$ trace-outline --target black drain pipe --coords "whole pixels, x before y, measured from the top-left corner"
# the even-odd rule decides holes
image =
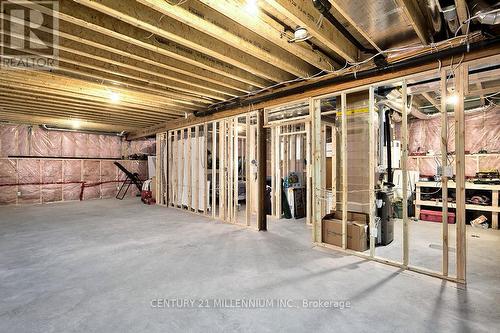
[[[388,66],[373,68],[355,73],[351,73],[341,76],[333,77],[322,81],[277,92],[268,95],[242,100],[238,100],[226,104],[222,106],[213,108],[206,111],[198,111],[193,114],[196,116],[204,116],[213,114],[213,113],[235,108],[247,106],[295,94],[300,94],[315,89],[331,85],[384,74],[402,70],[446,58],[498,45],[500,41],[500,36],[493,38],[469,44],[457,46],[457,47],[423,55],[387,65]]]
[[[393,183],[392,160],[392,142],[391,125],[390,118],[391,110],[389,109],[385,111],[385,133],[387,157],[387,185],[391,187],[395,186],[394,185]]]

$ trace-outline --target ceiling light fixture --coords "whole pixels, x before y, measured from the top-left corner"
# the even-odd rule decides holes
[[[246,2],[244,6],[245,11],[249,14],[255,16],[257,16],[259,12],[259,8],[257,2],[257,0],[246,0]]]
[[[81,126],[81,121],[77,119],[71,119],[71,127],[74,129],[79,129]]]
[[[116,103],[118,103],[120,100],[120,94],[115,92],[110,92],[109,99],[110,97],[111,102]]]
[[[447,104],[452,105],[456,105],[458,102],[458,95],[455,93],[451,94],[446,98],[446,100]]]
[[[305,41],[311,38],[311,37],[307,29],[299,26],[299,27],[296,28],[294,32],[294,38],[288,41],[289,43],[300,42]]]

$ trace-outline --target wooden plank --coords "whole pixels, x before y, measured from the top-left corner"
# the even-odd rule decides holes
[[[184,183],[184,174],[188,171],[186,167],[185,168],[185,163],[184,161],[187,155],[186,154],[185,150],[187,149],[188,145],[186,145],[186,130],[181,130],[180,133],[180,145],[179,149],[180,157],[180,166],[179,164],[180,177],[179,181],[180,187],[180,191],[178,199],[178,207],[183,208],[183,202],[184,194],[187,189]]]
[[[499,216],[500,209],[499,206],[499,190],[493,190],[492,193],[492,207],[498,211],[496,212],[492,212],[492,228],[495,230],[497,230],[499,226],[498,220]]]
[[[263,87],[267,85],[266,80],[261,79],[235,66],[220,61],[201,52],[191,50],[172,42],[167,39],[156,42],[156,38],[148,38],[147,32],[118,19],[122,15],[115,15],[107,16],[99,14],[97,11],[86,8],[69,0],[60,0],[58,17],[62,21],[74,24],[85,29],[89,29],[101,34],[162,54],[175,59],[242,82],[257,87]],[[35,3],[30,3],[25,6],[34,9],[48,15],[53,15],[52,11],[46,7]],[[158,13],[155,23],[160,20],[161,14]]]
[[[327,20],[323,20],[319,28],[317,22],[321,14],[315,9],[312,1],[277,0],[267,0],[266,2],[278,12],[286,16],[299,26],[307,28],[308,32],[331,50],[335,52],[345,59],[351,62],[357,61],[358,57],[358,49],[335,27]]]
[[[209,137],[208,130],[208,125],[206,122],[203,126],[204,140],[204,144],[203,148],[201,152],[202,156],[204,156],[203,164],[204,168],[204,177],[203,182],[204,194],[203,211],[204,215],[207,215],[208,211],[209,201],[209,196],[210,190],[208,186],[207,187],[208,181],[208,135]]]
[[[275,191],[276,190],[275,186],[276,182],[275,178],[276,178],[275,168],[276,162],[276,136],[275,131],[276,133],[276,127],[272,126],[274,127],[271,127],[271,153],[270,151],[271,159],[271,186],[274,190]],[[277,215],[276,210],[276,199],[275,195],[271,195],[271,213],[272,217]],[[265,110],[264,113],[265,115]]]
[[[226,170],[226,156],[227,152],[226,143],[225,138],[226,140],[226,120],[221,120],[220,123],[219,138],[220,142],[219,149],[219,180],[220,184],[219,185],[219,217],[221,220],[225,220],[225,214],[226,204],[225,206],[226,182],[227,177]]]
[[[185,24],[166,16],[166,12],[161,13],[145,6],[142,6],[137,3],[126,3],[121,0],[73,0],[76,2],[110,16],[120,18],[120,20],[134,26],[145,30],[155,35],[174,42],[229,64],[265,79],[278,82],[289,80],[293,78],[291,75],[266,62],[219,41]]]
[[[439,109],[441,113],[441,157],[442,177],[441,175],[442,201],[446,204],[448,201],[448,178],[446,175],[445,170],[448,166],[448,122],[447,107],[446,103],[447,99],[447,73],[445,69],[442,69],[440,75],[440,84],[441,104]],[[448,276],[449,262],[448,228],[448,206],[444,204],[442,206],[442,245],[443,249],[442,256],[442,275]]]
[[[406,80],[403,80],[402,93],[402,98],[404,105],[402,109],[401,144],[401,157],[402,179],[403,205],[402,209],[403,219],[403,264],[406,268],[409,264],[409,231],[407,198],[408,194],[408,172],[407,168],[408,154],[408,116],[409,110],[407,90],[407,84]]]
[[[236,22],[229,20],[222,14],[198,2],[188,2],[181,4],[171,4],[167,2],[159,0],[137,0],[141,3],[173,19],[183,23],[216,39],[223,43],[227,44],[255,57],[278,68],[280,68],[296,76],[302,77],[309,75],[317,71],[314,67],[301,60],[292,54],[267,41]],[[248,17],[248,20],[242,22],[249,22],[256,21],[255,18]]]
[[[256,15],[258,19],[253,15],[249,13],[236,1],[225,1],[199,0],[204,4],[224,15],[233,21],[239,23],[247,29],[287,51],[292,53],[312,65],[323,70],[331,70],[332,66],[332,60],[327,56],[317,50],[310,49],[296,43],[289,43],[287,38],[281,36],[286,32],[283,26],[276,27],[276,21],[261,10]],[[192,9],[193,2],[185,5]],[[242,39],[246,36],[246,31],[242,31]],[[212,18],[205,15],[205,19],[211,20]],[[232,29],[225,25],[226,28]]]
[[[309,80],[309,82],[293,84],[293,88],[303,87],[305,92],[292,94],[253,104],[251,110],[255,110],[263,108],[270,108],[282,104],[300,100],[307,98],[320,96],[328,94],[333,94],[345,90],[357,88],[400,78],[437,69],[440,65],[435,62],[430,62],[398,71],[376,75],[361,79],[354,80],[333,84],[318,88],[307,89],[307,87],[314,83],[318,83],[332,77],[331,74],[316,80]],[[211,121],[247,112],[249,111],[249,106],[242,106],[219,112],[208,116],[185,120],[175,120],[149,127],[133,133],[128,136],[129,139],[135,139],[150,135],[159,132],[163,132],[170,129],[178,128],[205,121]],[[478,51],[473,51],[465,54],[462,63],[470,62],[482,58],[487,58],[494,57],[498,52],[499,46],[494,46]],[[445,67],[450,65],[450,59],[441,59],[441,66]],[[286,92],[290,87],[274,90],[270,93]]]
[[[194,160],[193,162],[192,173],[194,183],[192,187],[192,199],[191,201],[194,212],[199,212],[200,206],[199,197],[200,189],[200,181],[199,177],[200,171],[200,146],[199,125],[195,126],[194,150],[194,154],[192,154]]]
[[[212,218],[215,219],[216,217],[216,196],[217,176],[217,172],[220,171],[217,167],[217,153],[218,155],[217,146],[217,128],[218,122],[212,122],[212,176],[211,180],[212,184],[212,192],[211,190],[212,196],[211,206]]]
[[[251,182],[251,156],[250,151],[252,147],[250,146],[251,140],[251,136],[252,136],[250,128],[251,127],[250,120],[250,113],[247,113],[245,121],[245,129],[246,127],[245,136],[245,155],[244,153],[245,161],[245,195],[246,221],[246,225],[249,226],[251,225],[252,201],[253,196]]]
[[[342,248],[345,249],[347,248],[347,223],[348,201],[348,176],[347,169],[348,165],[347,160],[347,137],[348,133],[347,126],[347,98],[346,93],[341,93],[341,151],[340,151],[342,170]]]
[[[458,100],[454,107],[455,135],[456,176],[456,247],[457,279],[464,284],[466,283],[466,224],[465,203],[466,199],[465,194],[465,125],[464,102],[464,94],[466,78],[468,74],[468,65],[462,64],[455,71],[456,86],[455,87]]]
[[[313,172],[312,168],[311,139],[312,136],[311,131],[311,122],[307,120],[305,124],[306,132],[306,172],[307,176],[306,181],[307,181],[306,186],[306,223],[310,225],[313,223],[312,212],[312,195],[313,191],[312,184],[312,172]]]
[[[312,116],[312,124],[311,128],[312,140],[312,166],[313,170],[311,191],[312,199],[314,203],[312,214],[313,214],[313,242],[322,242],[322,217],[321,213],[322,205],[321,201],[322,199],[322,195],[320,191],[321,183],[321,153],[322,149],[321,144],[321,127],[320,100],[310,100],[310,113]]]
[[[238,223],[239,203],[238,204],[239,180],[239,117],[234,118],[233,129],[233,171],[234,175],[233,182],[233,215],[234,223]]]
[[[264,126],[264,114],[263,110],[257,111],[257,136],[258,140],[257,151],[257,176],[258,182],[257,205],[257,229],[260,231],[267,231],[267,215],[265,209],[265,202],[266,180],[267,140],[266,129],[262,126]]]
[[[412,0],[395,0],[404,12],[407,19],[409,20],[421,42],[425,45],[429,44],[429,39],[424,15],[422,13],[417,2]]]
[[[467,4],[466,4],[465,0],[454,0],[457,14],[459,20],[459,24],[462,26],[460,28],[462,32],[462,34],[464,34],[468,33],[468,31],[467,24],[463,24],[468,18],[469,17]],[[452,32],[455,33],[455,32],[456,31]]]
[[[377,156],[376,147],[377,143],[377,139],[375,130],[376,126],[374,121],[378,116],[375,110],[375,95],[374,88],[372,85],[369,89],[369,113],[368,117],[369,153],[369,162],[368,166],[369,178],[369,228],[370,232],[369,239],[370,257],[375,257],[375,244],[376,240],[371,231],[375,230],[376,208],[376,195],[375,191],[376,181],[375,177]],[[380,112],[384,112],[381,109]]]

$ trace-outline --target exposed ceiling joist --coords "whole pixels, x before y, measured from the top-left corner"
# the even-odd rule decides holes
[[[293,78],[291,74],[251,55],[213,38],[195,29],[136,2],[132,3],[119,0],[74,0],[74,1],[107,15],[118,18],[123,21],[131,25],[148,31],[156,36],[161,37],[202,53],[256,75],[265,79],[277,82],[289,80]]]
[[[41,96],[26,94],[22,92],[10,92],[0,87],[0,94],[2,100],[17,101],[21,103],[27,103],[31,102],[46,106],[62,107],[66,107],[70,110],[89,111],[93,113],[116,119],[142,120],[147,119],[149,122],[160,121],[167,118],[174,118],[178,116],[177,114],[169,113],[164,113],[146,116],[143,114],[135,112],[136,113],[130,112],[118,111],[111,109],[93,106],[85,105],[78,102],[74,102],[55,98],[45,98]]]
[[[403,10],[407,18],[413,27],[417,35],[421,41],[424,45],[428,45],[429,39],[428,28],[427,30],[425,19],[418,5],[417,1],[411,0],[396,0],[399,5]]]
[[[381,49],[368,34],[360,25],[358,21],[357,23],[344,9],[339,3],[338,0],[329,0],[329,1],[334,9],[347,20],[356,31],[361,35],[378,51],[382,51]]]
[[[270,42],[292,53],[312,65],[323,70],[332,70],[332,61],[329,57],[317,50],[295,43],[289,43],[287,37],[284,33],[284,28],[267,15],[261,11],[254,15],[247,12],[237,1],[231,0],[200,0],[200,2],[230,19]],[[202,11],[201,5],[196,2],[187,2],[181,6],[188,10],[193,11]],[[240,32],[240,38],[247,39],[245,31]],[[213,20],[212,14],[211,16],[201,14],[207,20]],[[223,26],[233,28],[234,24],[230,25],[226,22]]]
[[[89,98],[98,98],[109,102],[110,92],[116,92],[121,94],[121,98],[120,103],[124,103],[135,106],[140,107],[144,106],[159,109],[171,107],[179,110],[178,113],[183,115],[186,110],[193,110],[193,108],[183,106],[159,96],[153,96],[144,93],[122,88],[118,86],[110,86],[64,77],[58,75],[40,72],[12,71],[0,70],[3,82],[9,82],[17,84],[29,84],[33,87],[48,88],[64,92],[73,92],[81,96],[86,96]]]
[[[172,58],[228,77],[250,85],[254,88],[261,88],[269,85],[269,81],[258,77],[244,70],[230,64],[221,61],[203,53],[189,49],[183,46],[165,39],[160,42],[157,41],[152,33],[134,26],[128,24],[113,17],[104,15],[101,13],[90,8],[87,8],[69,0],[61,0],[59,3],[59,11],[58,15],[59,19],[102,34],[110,38],[114,38],[130,44],[145,48],[151,51],[159,53]],[[30,3],[25,6],[38,10],[47,15],[53,15],[52,10],[37,3]]]
[[[305,62],[286,50],[262,38],[243,26],[229,19],[220,13],[201,3],[193,1],[178,5],[173,5],[165,1],[157,0],[136,0],[139,2],[169,17],[187,25],[239,50],[252,55],[261,60],[296,76],[303,77],[311,74],[317,71],[313,66]],[[259,20],[255,17],[246,17],[250,20]],[[239,13],[244,13],[240,9]]]
[[[461,24],[461,30],[463,34],[467,34],[467,25],[463,23],[467,20],[469,16],[467,4],[466,4],[465,0],[454,0],[457,14],[459,21],[460,26]]]
[[[35,125],[44,124],[49,124],[66,128],[70,128],[74,125],[73,121],[65,117],[55,117],[39,116],[32,114],[20,114],[14,110],[4,111],[0,109],[0,121],[8,121],[16,123],[20,122],[22,123]],[[131,132],[138,128],[131,126],[122,126],[89,121],[83,121],[79,123],[82,130],[94,130],[106,132],[119,132],[124,131]]]
[[[326,20],[322,20],[321,24],[318,28],[318,21],[321,15],[316,9],[311,1],[279,0],[266,0],[266,2],[278,12],[290,18],[298,26],[305,27],[312,36],[317,39],[331,50],[350,62],[357,62],[359,55],[359,51],[339,30]]]

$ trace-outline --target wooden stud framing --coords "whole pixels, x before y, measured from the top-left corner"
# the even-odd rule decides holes
[[[342,174],[342,248],[345,249],[347,248],[347,223],[348,201],[348,195],[347,158],[347,98],[346,93],[342,93],[341,96],[341,149],[340,156],[341,154]]]
[[[440,108],[441,116],[441,158],[442,176],[441,181],[442,191],[442,202],[447,203],[448,201],[448,179],[445,170],[448,166],[448,120],[446,100],[447,100],[447,74],[445,69],[442,69],[440,75],[441,104]],[[442,275],[448,276],[449,262],[448,227],[448,206],[447,204],[443,204],[442,211],[442,245],[443,249],[442,256]]]
[[[267,215],[265,209],[265,202],[266,180],[266,167],[267,151],[266,153],[267,146],[266,129],[262,126],[264,126],[264,114],[263,110],[257,111],[257,138],[258,142],[257,149],[257,162],[258,166],[257,177],[258,181],[257,206],[257,229],[260,231],[267,231]]]
[[[211,203],[211,213],[213,219],[217,218],[216,217],[216,197],[217,175],[218,171],[217,164],[217,122],[212,122],[212,161],[211,194],[212,198]]]
[[[462,64],[455,71],[455,87],[458,100],[454,107],[455,135],[456,176],[456,249],[457,278],[460,283],[466,283],[466,232],[465,199],[465,127],[464,100],[465,84],[467,81],[468,68],[466,64]]]
[[[250,128],[251,127],[250,122],[250,114],[247,114],[245,121],[246,126],[245,137],[245,188],[246,192],[245,196],[246,220],[246,225],[249,226],[251,225],[252,200],[253,196],[251,182],[251,156],[250,151],[252,147],[250,146],[252,136]]]
[[[375,235],[372,233],[375,229],[376,202],[375,187],[376,183],[375,176],[375,168],[377,159],[376,152],[376,145],[377,139],[376,137],[374,120],[377,115],[375,111],[375,99],[374,88],[372,85],[369,89],[369,110],[368,119],[369,141],[369,163],[368,167],[369,177],[369,228],[370,232],[369,237],[370,258],[375,256]]]
[[[408,267],[409,261],[409,240],[408,207],[407,203],[408,183],[408,173],[407,169],[408,151],[408,111],[409,107],[407,97],[407,85],[406,80],[403,80],[402,91],[403,106],[402,113],[402,121],[401,134],[402,138],[401,147],[402,151],[401,152],[402,183],[403,201],[402,209],[403,219],[403,265]]]

